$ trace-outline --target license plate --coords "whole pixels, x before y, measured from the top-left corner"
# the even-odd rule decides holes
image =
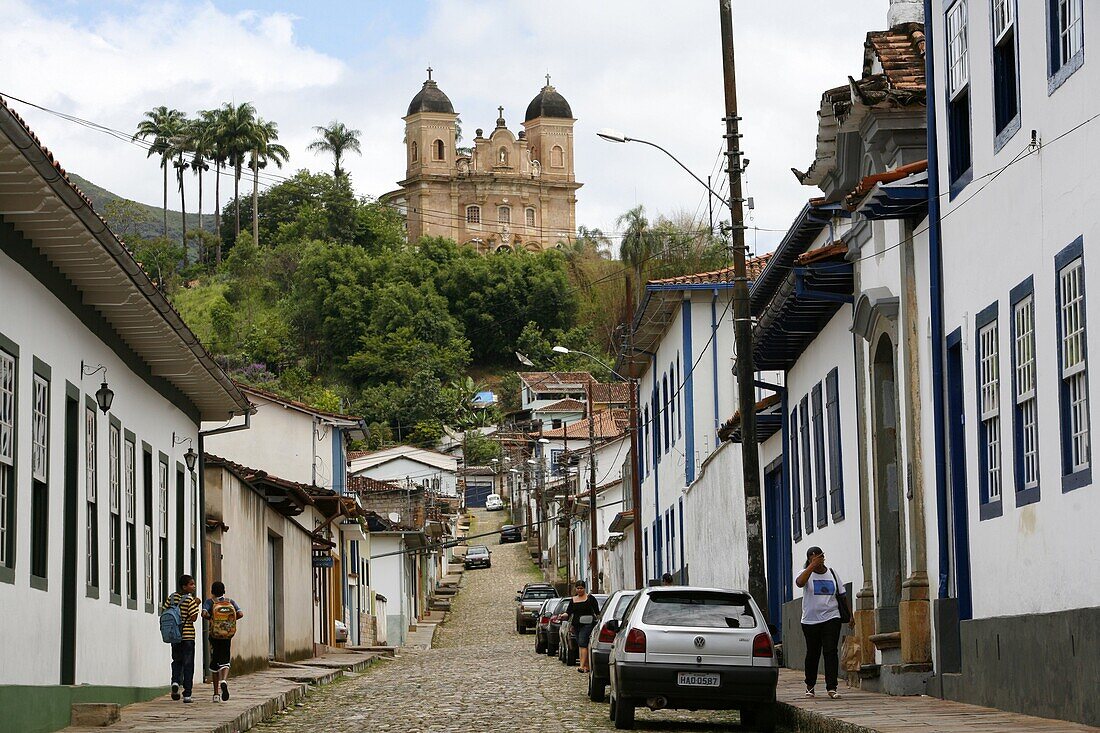
[[[721,683],[721,676],[717,673],[708,673],[678,672],[677,685],[682,686],[713,687],[719,687]]]

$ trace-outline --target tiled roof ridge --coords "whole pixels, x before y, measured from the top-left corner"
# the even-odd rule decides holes
[[[282,478],[263,470],[250,467],[211,453],[207,452],[204,455],[204,464],[208,466],[223,467],[235,474],[240,478],[246,481],[268,481],[293,487],[308,493],[312,493],[314,489],[321,489],[326,492],[335,493],[330,490],[312,486]]]
[[[894,182],[915,174],[927,171],[928,165],[928,159],[899,166],[884,172],[863,177],[857,185],[845,198],[845,203],[849,210],[855,210],[866,195],[872,191],[876,185]]]
[[[388,480],[382,480],[360,475],[347,476],[347,487],[349,491],[359,491],[363,490],[374,491],[405,491],[415,486],[405,487]],[[357,486],[357,484],[363,484],[364,486]],[[420,488],[418,485],[414,488]]]
[[[569,409],[572,410],[579,409],[583,411],[586,409],[586,405],[578,400],[571,398],[564,398],[546,406],[538,408],[535,410],[539,412]]]
[[[729,266],[716,270],[647,281],[648,285],[702,284],[714,283],[724,283],[732,281],[734,274],[734,266]],[[751,279],[758,275],[766,265],[772,253],[767,253],[750,258],[746,262],[746,271]]]
[[[234,380],[234,384],[240,389],[244,391],[252,392],[260,396],[264,397],[316,414],[344,420],[357,421],[361,418],[353,416],[329,411],[317,408],[301,401],[290,398],[270,390],[258,387],[242,382],[238,380]]]

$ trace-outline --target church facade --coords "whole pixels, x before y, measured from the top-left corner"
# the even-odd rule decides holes
[[[457,148],[458,116],[446,94],[439,87],[428,69],[428,78],[412,101],[405,117],[406,174],[398,189],[385,195],[382,200],[400,206],[405,213],[408,236],[411,242],[423,236],[443,236],[486,253],[514,251],[541,251],[576,238],[575,212],[577,183],[574,172],[574,119],[568,102],[548,82],[528,105],[521,131],[514,133],[507,127],[502,106],[493,131],[477,129],[471,148]]]

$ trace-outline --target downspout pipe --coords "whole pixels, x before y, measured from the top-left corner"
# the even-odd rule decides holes
[[[206,494],[205,471],[205,438],[209,436],[230,433],[249,429],[252,415],[255,411],[255,407],[250,405],[250,409],[243,412],[244,420],[242,424],[234,425],[198,432],[198,460],[199,512],[200,516],[195,519],[200,522],[201,545],[199,551],[201,581],[208,586],[210,580],[207,575],[206,549],[207,531],[205,516],[205,498]],[[209,655],[207,645],[203,643],[203,670],[207,670],[209,666]]]
[[[931,361],[937,512],[939,581],[938,598],[948,597],[948,581],[950,570],[949,553],[947,468],[946,463],[947,453],[945,424],[944,331],[943,300],[943,265],[941,223],[939,200],[939,183],[935,72],[933,45],[933,32],[936,24],[933,20],[931,0],[924,0],[925,34],[926,116],[926,128],[928,175],[930,333],[932,346]]]

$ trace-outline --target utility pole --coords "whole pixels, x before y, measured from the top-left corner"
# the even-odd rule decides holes
[[[756,436],[755,391],[753,357],[752,328],[747,271],[741,175],[742,171],[738,114],[731,0],[719,0],[725,107],[727,172],[730,185],[731,241],[734,266],[733,300],[736,359],[736,373],[741,421],[742,456],[749,583],[749,591],[766,616],[768,606],[764,562],[758,443]]]
[[[590,381],[588,385],[589,443],[589,475],[590,489],[589,493],[590,509],[589,515],[590,533],[590,587],[595,594],[599,592],[598,558],[597,547],[598,542],[597,523],[597,473],[595,451],[595,428],[593,407],[594,407],[593,393],[594,384]]]
[[[635,589],[643,589],[645,584],[642,549],[641,508],[640,454],[638,397],[638,381],[631,376],[628,381],[629,393],[629,413],[631,460],[631,500],[634,526],[633,537]],[[627,309],[626,320],[627,326],[627,353],[633,355],[633,330],[634,310],[633,291],[629,276],[625,280]]]

